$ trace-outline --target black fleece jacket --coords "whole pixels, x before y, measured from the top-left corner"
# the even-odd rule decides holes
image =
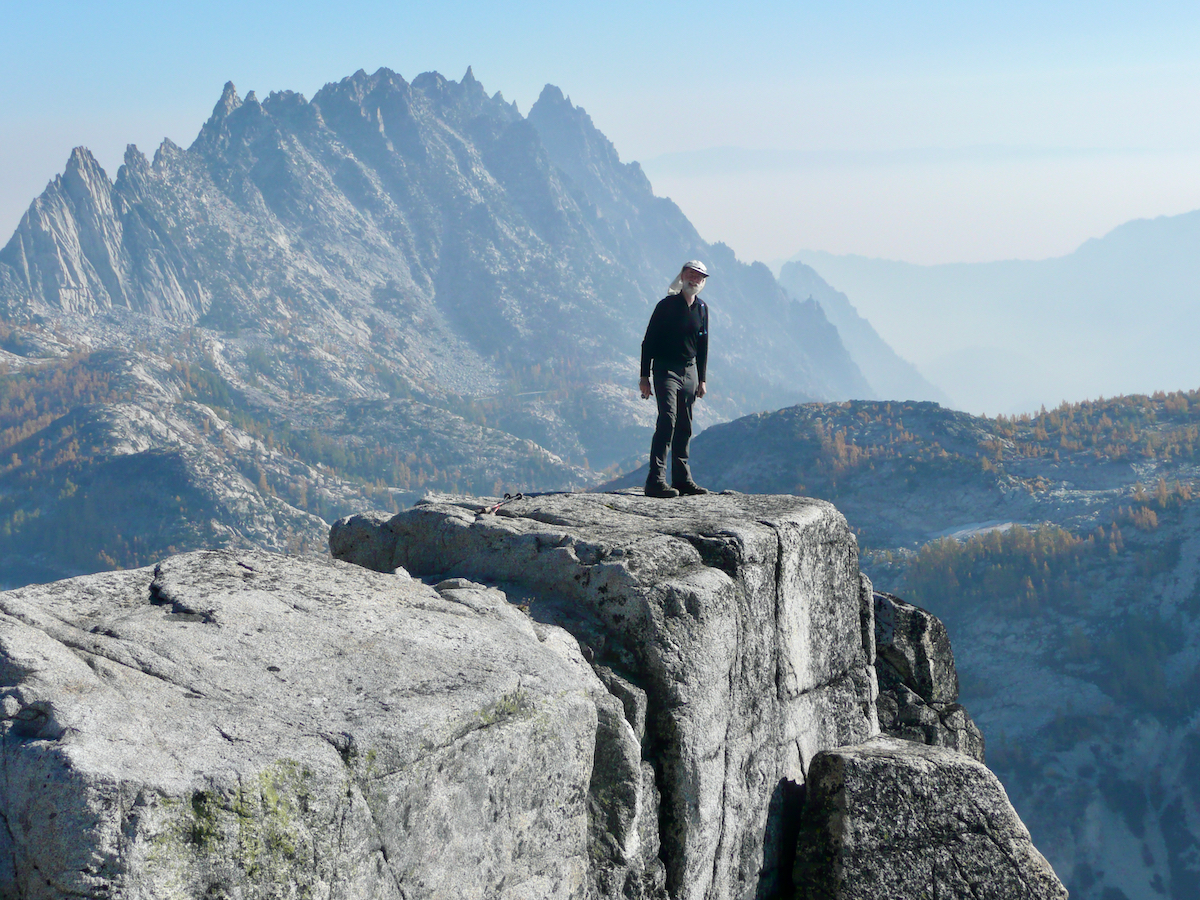
[[[697,366],[697,377],[700,382],[705,382],[708,351],[708,307],[697,295],[689,306],[683,293],[669,295],[659,302],[651,316],[641,348],[640,377],[650,377],[652,361],[659,361],[668,364],[686,362],[694,358]]]

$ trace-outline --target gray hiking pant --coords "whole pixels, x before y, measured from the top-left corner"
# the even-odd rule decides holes
[[[656,428],[651,445],[648,484],[664,483],[667,447],[671,449],[672,471],[671,483],[676,486],[692,482],[689,461],[689,446],[692,433],[692,411],[698,385],[698,376],[695,362],[670,364],[661,364],[656,361],[653,373],[653,387],[657,402],[658,414]]]

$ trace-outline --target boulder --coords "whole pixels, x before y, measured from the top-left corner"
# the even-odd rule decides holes
[[[651,764],[661,802],[659,838],[670,894],[681,900],[766,896],[785,886],[794,850],[794,806],[811,760],[820,750],[861,741],[877,732],[874,671],[864,643],[874,636],[873,610],[859,578],[857,544],[843,517],[827,502],[789,496],[710,495],[663,502],[634,493],[562,494],[519,498],[495,509],[478,498],[434,497],[384,523],[359,517],[340,521],[331,531],[330,548],[381,571],[405,570],[428,579],[452,574],[497,584],[538,621],[560,625],[572,633],[623,704],[627,721],[646,731],[640,747],[643,762]],[[611,762],[632,778],[633,760],[624,754]]]
[[[394,539],[384,527],[389,517],[378,513],[364,513],[342,519],[330,534],[329,541],[332,557],[356,565],[382,572],[394,572],[394,568],[383,568],[380,561],[385,555],[389,558],[394,552]]]
[[[844,747],[818,754],[810,766],[795,869],[797,897],[803,900],[871,900],[926,897],[953,900],[1064,900],[1068,894],[1045,859],[1036,849],[996,777],[980,763],[956,751],[880,736],[857,746]]]
[[[0,896],[17,898],[124,897],[522,898],[595,896],[597,872],[617,867],[654,887],[652,827],[656,814],[634,731],[568,634],[530,619],[497,591],[459,579],[434,587],[339,562],[248,552],[192,552],[148,569],[97,575],[0,594],[0,748],[4,781],[0,803]],[[597,817],[608,845],[594,848]]]
[[[984,763],[985,745],[982,733],[963,706],[957,703],[958,681],[953,654],[946,628],[937,617],[890,594],[871,590],[869,583],[865,590],[871,591],[874,609],[875,667],[879,684],[877,707],[880,730],[888,735],[933,746],[950,747]]]
[[[881,690],[887,690],[898,684],[906,685],[928,703],[954,703],[958,700],[959,685],[949,638],[944,625],[937,617],[888,593],[873,591],[876,652],[878,658],[877,673]]]

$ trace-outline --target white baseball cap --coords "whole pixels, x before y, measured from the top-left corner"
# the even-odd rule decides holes
[[[685,263],[683,268],[694,270],[707,278],[708,274],[707,269],[704,263],[698,260],[690,260]]]

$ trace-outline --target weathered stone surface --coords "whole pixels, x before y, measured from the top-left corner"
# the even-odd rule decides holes
[[[72,896],[142,898],[178,896],[391,898],[440,897],[586,897],[594,892],[589,851],[589,803],[613,821],[611,856],[637,856],[653,808],[632,728],[563,630],[533,622],[498,591],[458,579],[434,588],[344,564],[250,552],[210,552],[174,557],[155,568],[87,577],[0,594],[0,696],[3,703],[0,896],[34,900]]]
[[[604,897],[660,897],[664,886],[665,870],[658,856],[660,846],[658,830],[659,798],[652,765],[642,759],[641,745],[626,717],[624,708],[616,697],[597,699],[598,727],[595,760],[589,792],[592,860],[596,882]]]
[[[394,540],[382,527],[390,517],[377,513],[358,514],[342,519],[330,533],[329,542],[331,553],[334,558],[378,571],[395,571],[383,568],[379,560],[394,555]]]
[[[874,675],[863,645],[863,633],[874,634],[873,607],[863,602],[855,541],[841,515],[830,504],[805,498],[721,495],[663,502],[639,494],[551,495],[509,502],[494,515],[479,513],[483,500],[436,497],[379,525],[379,538],[365,536],[366,520],[342,520],[331,532],[331,548],[385,572],[400,566],[419,576],[451,574],[498,583],[537,619],[562,625],[579,640],[590,660],[646,693],[647,713],[642,753],[654,766],[662,801],[661,838],[669,891],[681,899],[768,895],[783,884],[777,868],[791,853],[783,824],[788,786],[803,784],[809,762],[819,750],[863,740],[876,732]],[[625,717],[638,724],[636,694],[630,694]],[[611,762],[631,773],[633,760],[624,756]],[[617,816],[630,805],[626,798],[613,806]]]
[[[968,755],[980,762],[985,762],[985,742],[981,732],[962,705],[940,703],[928,704],[918,695],[903,684],[880,693],[877,702],[880,730],[888,735],[933,746],[948,747]]]
[[[880,730],[888,735],[933,746],[950,747],[966,754],[982,763],[985,759],[985,743],[982,733],[963,706],[957,703],[958,679],[948,635],[944,626],[937,617],[890,594],[873,591],[864,575],[865,593],[873,595],[876,668],[879,685],[877,707]]]
[[[1019,898],[1066,898],[1068,894],[1045,859],[1036,850],[998,780],[985,766],[959,753],[881,736],[862,744],[818,754],[811,765],[795,871],[797,896],[806,900],[871,900],[926,897],[957,900],[1015,900]]]
[[[937,617],[890,594],[874,590],[876,654],[879,660],[877,671],[881,689],[886,690],[900,683],[907,685],[928,703],[954,703],[958,700],[959,685],[949,638],[944,625]]]

